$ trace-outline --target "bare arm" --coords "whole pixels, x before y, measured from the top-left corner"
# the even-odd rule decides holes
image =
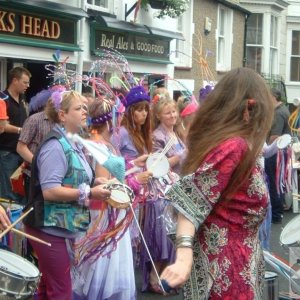
[[[4,132],[10,133],[14,133],[19,134],[21,129],[21,128],[10,124],[6,124],[4,128]]]
[[[19,141],[17,145],[17,149],[16,149],[19,155],[26,161],[30,163],[32,163],[33,155],[31,151],[29,149],[27,145],[28,144],[22,143],[24,142]]]
[[[174,264],[169,266],[165,269],[161,275],[161,279],[166,280],[171,287],[179,287],[183,285],[188,279],[190,275],[193,262],[193,249],[185,247],[183,248],[177,248],[176,253],[176,260]],[[185,236],[195,236],[195,228],[193,224],[186,218],[183,215],[179,214],[178,219],[177,230],[176,237]]]
[[[57,201],[57,200],[65,202],[77,202],[79,198],[79,189],[60,186],[48,189],[42,191],[44,199],[50,201]],[[92,188],[91,187],[91,191],[93,199],[103,200],[110,196],[111,192],[102,188],[101,186],[96,186]]]

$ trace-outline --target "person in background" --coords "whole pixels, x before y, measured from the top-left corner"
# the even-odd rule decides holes
[[[5,126],[4,130],[5,132],[0,135],[0,183],[1,181],[0,190],[0,197],[6,198],[12,200],[23,202],[23,197],[13,192],[11,186],[10,177],[13,173],[22,163],[22,159],[16,151],[18,139],[22,129],[22,127],[27,117],[26,105],[25,103],[24,94],[29,86],[31,74],[26,68],[20,67],[16,67],[8,72],[8,88],[2,93],[8,96],[5,100],[7,114],[10,122]]]
[[[159,275],[167,265],[174,262],[174,248],[172,242],[168,237],[163,221],[164,209],[167,203],[165,200],[165,192],[179,177],[170,171],[160,178],[151,180],[151,190],[145,205],[144,235],[157,271]],[[178,109],[175,101],[168,96],[168,93],[161,94],[154,92],[155,95],[152,100],[153,123],[155,127],[153,134],[153,148],[155,152],[162,152],[172,138],[172,144],[166,155],[170,165],[170,169],[179,174],[180,164],[185,152],[185,146],[177,134],[176,130],[176,126],[178,119]],[[158,293],[162,293],[155,270],[145,249],[142,246],[141,261],[143,272],[143,291],[149,290]],[[157,168],[160,168],[158,163]]]
[[[1,98],[0,100],[0,134],[4,132],[4,128],[6,125],[8,117],[6,113],[6,107],[5,103]],[[6,227],[10,225],[10,221],[8,217],[4,208],[0,204],[0,230],[4,230]],[[0,248],[1,246],[1,241],[0,243]],[[0,184],[1,186],[1,182]]]
[[[149,194],[149,182],[152,176],[152,172],[146,170],[145,165],[145,161],[152,150],[151,126],[150,105],[149,106],[150,97],[142,86],[133,86],[126,95],[125,112],[120,129],[112,135],[112,142],[115,148],[125,159],[126,165],[126,169],[130,169],[136,166],[142,166],[141,170],[126,177],[127,185],[135,192],[134,206],[135,212],[138,219],[140,218],[140,226],[143,222],[143,210],[144,204]],[[135,265],[139,265],[140,255],[140,233],[134,221],[130,227],[130,231]]]
[[[195,113],[199,107],[199,105],[196,100],[193,94],[188,96],[180,96],[177,100],[177,105],[179,112],[179,117],[177,129],[178,134],[181,139],[185,144],[186,142],[186,137],[187,135]]]
[[[282,221],[283,214],[284,194],[277,192],[276,180],[277,160],[277,152],[271,157],[265,159],[265,170],[268,177],[270,198],[271,202],[272,212],[272,223],[276,224],[280,224]],[[271,90],[272,95],[274,111],[275,112],[274,117],[273,123],[267,140],[267,144],[272,144],[275,139],[284,134],[290,134],[290,129],[288,123],[288,121],[290,114],[287,108],[281,100],[281,92],[275,88]]]
[[[46,113],[50,121],[56,124],[36,152],[32,164],[31,173],[30,198],[25,210],[32,206],[35,210],[24,219],[26,232],[51,243],[51,247],[31,241],[30,242],[38,258],[40,271],[42,276],[38,287],[38,299],[51,299],[70,300],[72,296],[71,273],[70,275],[71,261],[67,248],[66,240],[76,238],[87,230],[90,220],[88,205],[90,196],[96,200],[104,200],[110,196],[110,191],[104,189],[100,186],[93,186],[93,172],[83,153],[81,145],[72,141],[68,136],[73,134],[77,134],[86,123],[86,114],[81,95],[73,91],[62,92],[58,91],[51,94],[51,100],[47,102]]]
[[[188,153],[182,168],[182,178],[172,186],[167,195],[171,203],[178,212],[176,239],[176,262],[164,270],[161,276],[167,288],[184,286],[184,299],[262,299],[264,284],[264,259],[258,236],[259,227],[265,216],[268,203],[268,193],[264,178],[261,155],[263,146],[272,123],[273,115],[271,94],[262,77],[253,70],[246,68],[238,68],[230,71],[219,81],[196,113],[188,135]]]
[[[73,270],[79,275],[73,277],[73,299],[106,300],[110,299],[117,300],[132,300],[136,299],[136,294],[131,241],[129,230],[128,228],[118,232],[115,228],[106,228],[111,232],[116,231],[116,236],[112,233],[110,237],[114,244],[108,244],[104,251],[109,254],[105,256],[99,256],[94,262],[85,261],[83,265]],[[111,138],[113,131],[113,106],[111,101],[105,98],[102,100],[96,99],[89,105],[90,140],[101,146],[104,150],[112,155],[118,155],[114,147],[111,142]],[[95,201],[91,200],[90,204],[91,216],[90,230],[97,230],[94,234],[99,238],[103,233],[106,224],[119,223],[123,222],[126,214],[124,209],[114,208],[109,204],[102,201]],[[109,180],[113,179],[113,173],[120,171],[118,170],[110,170],[100,165],[93,157],[92,164],[97,178]],[[101,214],[101,220],[98,218]]]
[[[8,122],[8,118],[6,110],[6,104],[3,99],[0,98],[0,134],[2,134],[3,133]]]
[[[24,176],[24,184],[25,194],[26,200],[28,200],[29,194],[30,176],[30,172],[33,156],[39,146],[43,140],[53,127],[54,123],[50,121],[44,110],[47,102],[51,96],[52,92],[50,88],[46,90],[43,90],[31,98],[29,106],[29,112],[30,116],[26,119],[21,132],[17,145],[17,151],[19,155],[23,158],[24,162],[23,174]],[[62,86],[61,91],[65,90]]]

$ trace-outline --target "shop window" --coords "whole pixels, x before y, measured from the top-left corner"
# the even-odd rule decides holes
[[[290,68],[290,81],[294,81],[299,82],[300,80],[300,31],[292,31],[292,42],[291,49]]]
[[[218,11],[218,17],[217,40],[217,71],[227,71],[231,69],[231,64],[232,42],[232,32],[233,14],[232,10],[222,6],[219,6]]]
[[[262,46],[263,40],[263,14],[254,14],[256,13],[250,15],[247,25],[247,47],[246,51],[247,63],[247,67],[252,69],[259,73],[263,72],[262,71],[262,66],[263,44]],[[273,40],[273,44],[277,46],[277,26],[276,29],[271,30],[271,40]],[[275,54],[275,49],[277,53],[277,48],[271,46],[272,50],[274,50],[270,56],[270,60],[274,60]],[[276,32],[276,37],[274,36],[274,32]]]

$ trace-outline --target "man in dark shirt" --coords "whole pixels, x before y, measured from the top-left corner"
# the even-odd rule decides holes
[[[269,183],[269,187],[270,197],[272,209],[272,223],[281,223],[282,219],[283,212],[284,194],[280,193],[280,194],[277,193],[276,180],[277,154],[265,160],[265,170],[268,177]],[[271,144],[275,139],[284,134],[290,134],[290,128],[288,124],[288,121],[290,114],[286,106],[281,101],[281,92],[275,88],[271,90],[274,99],[275,111],[274,118],[271,130],[269,136],[267,143]]]
[[[13,173],[20,165],[22,163],[22,159],[16,151],[17,144],[19,135],[21,132],[23,124],[27,116],[26,105],[24,99],[24,94],[29,86],[31,74],[26,68],[20,67],[16,67],[8,72],[8,88],[3,93],[8,96],[5,100],[9,124],[6,125],[4,129],[4,133],[0,134],[0,197],[21,202],[23,201],[23,197],[17,194],[13,193],[11,188],[10,177]]]

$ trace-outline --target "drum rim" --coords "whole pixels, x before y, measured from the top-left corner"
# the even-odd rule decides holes
[[[123,192],[124,193],[129,197],[129,201],[127,202],[118,202],[117,200],[113,199],[110,196],[109,200],[106,201],[109,203],[115,203],[119,206],[127,207],[133,202],[134,198],[134,193],[132,189],[127,185],[122,183],[109,183],[104,185],[104,188],[108,189],[110,191],[114,190]],[[114,189],[113,186],[118,186],[123,188],[121,189]],[[123,189],[125,186],[126,192],[126,194]]]
[[[160,161],[159,165],[156,166],[162,165],[161,164],[161,162],[162,160],[166,162],[166,165],[168,165],[167,169],[168,169],[166,173],[163,175],[158,176],[154,174],[154,171],[153,173],[153,177],[158,178],[159,178],[166,175],[170,170],[170,165],[168,159],[166,155],[163,155],[161,160]],[[148,157],[146,161],[146,167],[148,171],[150,167],[151,167],[150,162],[151,159],[156,157],[162,154],[158,152],[153,152],[155,153],[151,153]]]
[[[38,268],[32,263],[26,259],[21,256],[7,250],[1,249],[0,248],[0,253],[3,252],[9,253],[10,255],[14,256],[23,261],[29,266],[36,270],[37,272],[37,276],[31,276],[16,274],[10,271],[6,270],[4,270],[0,265],[0,272],[5,273],[3,274],[14,275],[12,276],[16,278],[27,279],[33,279],[38,278],[42,275],[41,274]],[[0,260],[1,262],[1,258],[0,256]]]
[[[299,228],[300,226],[300,215],[296,216],[286,224],[282,230],[281,234],[280,235],[280,240],[281,244],[286,245],[291,245],[297,243],[299,240],[300,242],[300,237],[298,240],[291,242],[287,243],[287,242],[282,240],[284,240],[284,235],[286,234],[286,230],[288,230],[289,226],[290,226],[295,223],[298,218],[299,220],[298,219],[299,223]]]

